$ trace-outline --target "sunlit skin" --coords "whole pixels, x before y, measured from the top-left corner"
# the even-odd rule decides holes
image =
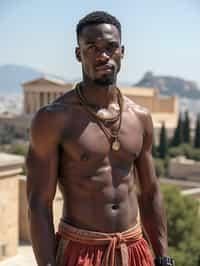
[[[64,199],[63,214],[62,218],[67,222],[80,228],[103,232],[121,232],[135,226],[139,208],[144,227],[148,235],[156,255],[167,255],[166,223],[158,181],[155,175],[151,152],[153,136],[153,129],[151,117],[147,110],[137,105],[125,97],[122,115],[122,124],[119,132],[120,150],[116,152],[111,150],[111,140],[107,138],[94,119],[80,103],[74,89],[48,106],[41,109],[36,115],[32,124],[30,145],[27,160],[28,175],[27,184],[30,224],[33,247],[39,265],[45,265],[49,264],[55,266],[55,241],[52,210],[52,202],[54,198],[57,184],[59,185]],[[76,52],[76,56],[82,67],[82,86],[86,99],[100,110],[103,108],[112,113],[111,105],[118,104],[116,93],[117,75],[120,69],[122,59],[124,55],[124,48],[121,43],[121,38],[118,30],[114,25],[106,24],[99,24],[85,27],[81,34]],[[136,170],[140,186],[140,196],[136,195],[135,183],[136,178],[135,174]],[[118,126],[116,122],[109,125],[110,129]]]

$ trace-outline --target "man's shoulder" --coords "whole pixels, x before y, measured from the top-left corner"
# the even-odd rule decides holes
[[[148,108],[147,110],[147,108],[136,103],[132,100],[126,96],[123,96],[125,105],[125,110],[133,112],[140,118],[143,119],[141,118],[145,119],[145,118],[147,119],[151,117],[151,113],[150,112]]]
[[[65,119],[69,116],[70,112],[71,109],[72,111],[72,107],[76,105],[78,103],[77,102],[74,91],[73,90],[68,92],[67,92],[61,96],[51,103],[42,107],[38,110],[33,118],[32,122],[35,123],[45,123],[45,125],[47,125],[53,123],[55,124],[56,122],[58,123]]]
[[[51,124],[56,122],[56,121],[61,119],[63,110],[63,106],[59,105],[61,104],[54,103],[50,103],[52,104],[49,104],[40,108],[35,114],[32,120],[32,126],[36,127],[37,126],[42,127],[40,128],[44,128],[47,126],[51,125]]]
[[[58,98],[53,102],[52,103],[53,107],[54,105],[55,107],[60,105],[61,106],[66,107],[64,108],[70,107],[70,108],[75,105],[77,105],[79,101],[78,100],[75,89],[73,89],[71,90],[66,92]]]
[[[67,121],[69,117],[70,113],[70,103],[72,102],[72,98],[74,98],[69,94],[65,94],[51,103],[47,105],[42,107],[37,111],[32,120],[31,125],[31,131],[32,135],[37,136],[37,135],[44,136],[44,135],[49,136],[56,136],[60,135],[60,133],[67,124]]]
[[[127,111],[134,114],[140,122],[144,131],[144,135],[149,134],[147,135],[151,134],[152,136],[153,132],[153,123],[150,111],[147,108],[137,104],[133,101],[127,97],[125,96],[124,95],[125,108]]]

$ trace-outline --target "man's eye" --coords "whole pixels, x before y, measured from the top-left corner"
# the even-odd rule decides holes
[[[95,46],[94,45],[90,45],[89,47],[88,45],[88,50],[94,50],[95,48]]]
[[[113,52],[119,47],[118,44],[114,43],[111,43],[109,44],[107,49],[109,50],[107,51]]]

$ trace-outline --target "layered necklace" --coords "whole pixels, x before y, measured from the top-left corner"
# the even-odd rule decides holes
[[[78,85],[77,83],[75,90],[78,97],[81,103],[86,109],[95,119],[97,123],[104,133],[108,139],[108,140],[112,139],[111,144],[111,149],[114,151],[119,151],[120,149],[119,133],[121,125],[122,119],[123,101],[123,97],[118,87],[117,89],[117,96],[118,104],[119,108],[116,108],[112,107],[113,109],[117,109],[118,113],[114,116],[107,110],[106,109],[100,110],[96,112],[95,109],[94,105],[90,104],[87,100],[83,93],[80,83]],[[114,123],[118,122],[119,121],[117,128],[113,130],[105,126],[109,123]]]

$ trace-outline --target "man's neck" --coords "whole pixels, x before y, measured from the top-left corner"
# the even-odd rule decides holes
[[[101,108],[108,108],[108,106],[112,103],[118,102],[117,101],[116,88],[116,84],[108,85],[104,86],[102,85],[98,85],[92,82],[87,82],[83,81],[81,84],[84,95],[88,101],[90,103],[100,107]]]

